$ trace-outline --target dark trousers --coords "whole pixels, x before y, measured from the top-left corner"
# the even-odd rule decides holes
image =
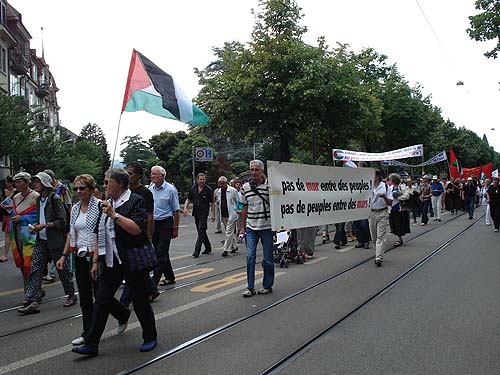
[[[345,227],[346,223],[344,222],[342,223],[337,223],[335,224],[336,230],[333,242],[337,245],[346,245],[348,241],[347,240],[346,232],[345,231]]]
[[[94,298],[96,291],[97,284],[90,275],[91,263],[86,257],[75,257],[75,273],[76,283],[79,291],[80,307],[82,312],[83,332],[81,336],[83,336],[89,333],[92,319],[94,304]]]
[[[212,250],[211,244],[208,237],[206,232],[207,230],[207,216],[201,216],[195,215],[195,223],[198,235],[197,240],[195,245],[194,254],[199,255],[201,250],[202,244],[205,246],[205,252],[211,252]]]
[[[114,264],[111,268],[106,266],[103,255],[100,259],[100,272],[96,297],[91,328],[89,333],[83,336],[85,340],[91,343],[98,344],[105,329],[109,313],[118,318],[118,322],[122,324],[128,320],[130,312],[114,297],[124,278],[132,291],[132,301],[135,312],[143,330],[142,337],[145,342],[155,340],[157,337],[154,314],[149,301],[149,296],[147,292],[146,279],[145,275],[148,271],[132,273],[124,272],[123,265],[118,264],[117,258],[114,258]]]
[[[495,229],[500,230],[500,202],[496,203],[491,203],[490,201],[490,215],[493,221],[494,227]]]
[[[153,281],[155,285],[158,285],[162,275],[165,275],[166,280],[174,281],[175,277],[169,256],[169,249],[171,240],[173,233],[173,218],[171,217],[164,220],[154,220],[153,245],[155,249],[158,260],[158,263],[154,270]]]
[[[96,295],[97,287],[97,282],[91,277],[90,270],[93,262],[85,257],[75,257],[75,277],[79,293],[80,306],[82,314],[83,331],[81,335],[83,337],[90,332],[94,307],[94,299]],[[111,313],[117,320],[119,317],[113,315],[112,311]]]
[[[427,224],[429,220],[428,215],[429,208],[431,208],[431,201],[429,198],[428,200],[424,200],[422,206],[422,217],[421,222],[425,224]]]
[[[125,306],[128,307],[130,304],[132,300],[132,293],[130,288],[128,284],[126,283],[123,289],[122,294],[120,298],[120,302]],[[155,284],[149,273],[145,275],[146,279],[146,283],[148,295],[150,295],[154,294],[158,291],[157,284]]]
[[[360,244],[368,244],[370,240],[369,228],[369,224],[367,219],[362,219],[364,220],[358,220],[353,222],[353,226],[355,231],[355,234],[357,239]]]

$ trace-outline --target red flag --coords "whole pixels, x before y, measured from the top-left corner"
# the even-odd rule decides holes
[[[463,177],[466,178],[471,177],[475,177],[479,179],[481,176],[481,174],[484,174],[486,178],[492,179],[492,163],[488,163],[488,164],[481,166],[470,168],[463,168]]]
[[[452,148],[450,148],[450,166],[449,164],[450,172],[450,177],[453,178],[461,178],[462,176],[462,168],[457,158],[456,157],[454,152]]]

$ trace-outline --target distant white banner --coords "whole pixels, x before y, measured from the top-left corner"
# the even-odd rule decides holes
[[[357,161],[376,161],[393,160],[414,157],[422,156],[423,152],[423,145],[419,144],[391,151],[380,153],[371,153],[361,152],[339,149],[332,149],[332,155],[334,161],[342,161],[346,160]]]
[[[318,225],[358,220],[367,218],[370,213],[370,202],[372,189],[373,169],[369,168],[353,168],[329,167],[267,161],[268,181],[270,189],[270,201],[272,230],[278,230],[300,228]]]
[[[434,164],[447,160],[447,156],[445,151],[442,151],[442,152],[436,155],[432,158],[422,163],[416,165],[412,165],[405,163],[393,160],[387,160],[383,162],[384,165],[393,166],[409,167],[413,168],[425,166]]]

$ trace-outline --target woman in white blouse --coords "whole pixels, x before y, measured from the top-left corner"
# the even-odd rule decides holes
[[[85,343],[84,335],[89,332],[92,320],[92,316],[94,308],[94,298],[97,286],[97,282],[91,277],[92,259],[97,246],[96,235],[94,234],[101,212],[100,207],[101,201],[94,197],[94,191],[96,186],[94,178],[91,175],[83,174],[76,177],[73,183],[73,190],[79,200],[72,208],[70,223],[70,233],[67,237],[63,254],[56,264],[57,268],[63,268],[65,260],[69,253],[74,252],[75,258],[75,275],[80,297],[80,305],[82,313],[83,329],[81,336],[71,342],[74,345],[80,345]]]

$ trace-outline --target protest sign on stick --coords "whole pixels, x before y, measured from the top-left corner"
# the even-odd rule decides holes
[[[271,221],[273,230],[291,229],[364,219],[368,218],[370,212],[371,196],[374,172],[372,168],[355,168],[329,167],[270,161],[267,164],[270,195]]]

